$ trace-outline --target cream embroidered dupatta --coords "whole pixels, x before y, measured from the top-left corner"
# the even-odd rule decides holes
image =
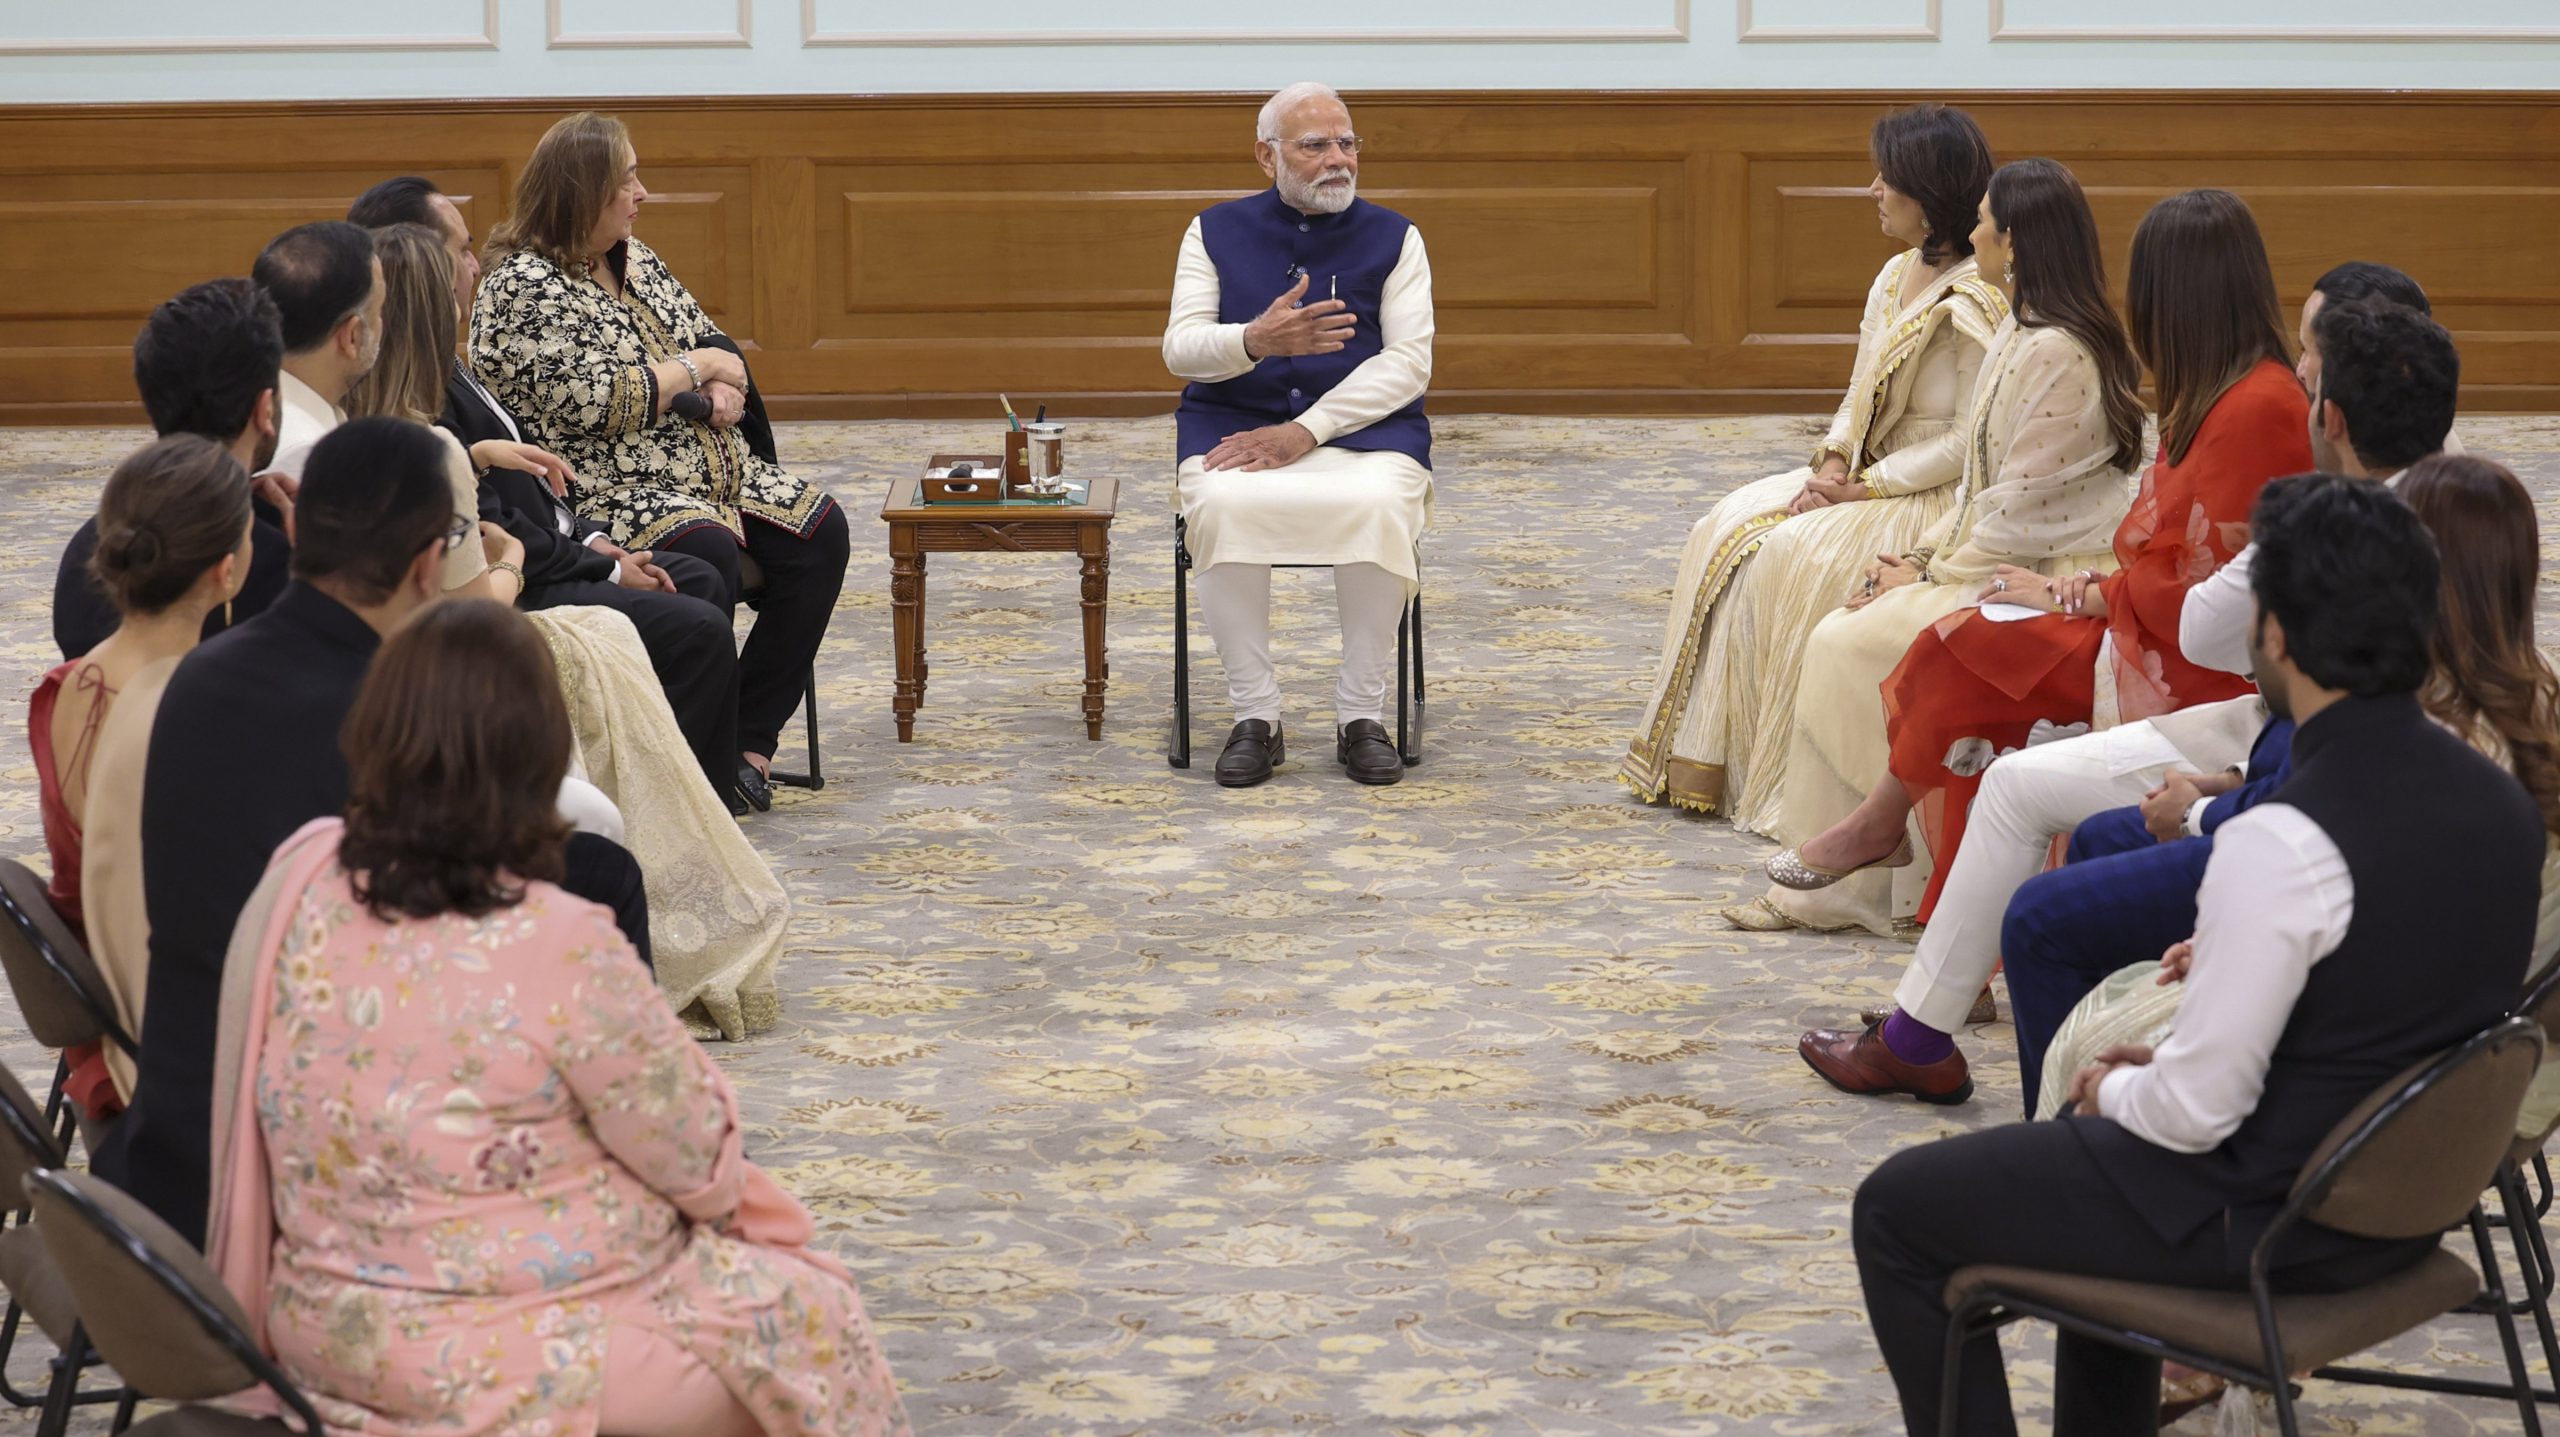
[[[2117,464],[2096,363],[2078,341],[2058,329],[2020,327],[2004,324],[1977,394],[1962,499],[1915,554],[1926,561],[1928,580],[1890,590],[1859,610],[1836,612],[1822,622],[1809,646],[1794,711],[1787,782],[1773,837],[1800,844],[1852,811],[1886,772],[1888,746],[1880,688],[1922,628],[1975,601],[2000,564],[2056,573],[2112,567],[2111,538],[2131,503],[2130,479]],[[1889,936],[1896,918],[1912,912],[1931,872],[1927,855],[1906,869],[1865,871],[1815,893],[1773,889],[1764,900],[1799,926],[1821,929],[1863,928]]]
[[[647,880],[653,967],[658,985],[696,1036],[737,1040],[769,1029],[779,1017],[776,973],[791,915],[789,895],[706,782],[667,704],[636,631],[624,614],[598,606],[565,606],[528,613],[554,655],[571,721],[577,761],[590,781],[614,799],[626,818],[626,842]]]
[[[1902,286],[1918,256],[1902,253],[1882,269],[1868,297],[1855,373],[1817,454],[1838,453],[1866,484],[1872,499],[1791,516],[1787,509],[1812,473],[1804,467],[1750,484],[1729,495],[1689,534],[1654,687],[1619,773],[1639,798],[1702,811],[1725,811],[1740,822],[1774,790],[1784,757],[1783,706],[1793,690],[1805,636],[1876,552],[1903,548],[1948,504],[1964,450],[1960,434],[1984,348],[2007,311],[2006,299],[1965,258],[1903,302]]]

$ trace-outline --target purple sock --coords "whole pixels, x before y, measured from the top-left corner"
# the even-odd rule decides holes
[[[1951,1035],[1929,1027],[1896,1007],[1882,1025],[1882,1041],[1894,1056],[1907,1063],[1924,1066],[1944,1060],[1954,1052],[1954,1045]]]

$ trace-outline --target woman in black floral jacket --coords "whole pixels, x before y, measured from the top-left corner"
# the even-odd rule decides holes
[[[752,449],[742,429],[750,385],[745,366],[687,289],[631,230],[647,194],[627,132],[619,120],[585,111],[556,123],[540,142],[517,183],[512,214],[492,231],[490,267],[473,308],[469,357],[482,382],[523,424],[526,439],[564,457],[575,471],[574,498],[580,513],[609,527],[615,542],[632,551],[690,553],[721,570],[733,607],[739,596],[742,556],[752,558],[765,582],[759,615],[740,657],[741,784],[759,809],[770,801],[763,777],[835,607],[850,549],[846,521],[831,496]],[[697,391],[709,404],[707,418],[677,414],[677,397]]]

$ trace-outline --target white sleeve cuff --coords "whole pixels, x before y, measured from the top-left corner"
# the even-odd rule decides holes
[[[2138,1066],[2119,1066],[2108,1074],[2099,1085],[2097,1096],[2099,1114],[2122,1122],[2126,1103],[2125,1095],[2144,1070]]]
[[[2187,810],[2182,823],[2183,831],[2190,837],[2204,837],[2203,821],[2208,808],[2214,799],[2208,798],[2199,798]]]
[[[609,541],[610,537],[609,533],[600,531],[586,537],[583,542],[585,546],[592,549],[601,542]]]
[[[1247,325],[1243,323],[1217,325],[1218,343],[1232,368],[1240,374],[1256,367],[1258,363],[1248,352],[1245,336]]]

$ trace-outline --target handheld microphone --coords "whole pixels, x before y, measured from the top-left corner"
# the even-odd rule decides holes
[[[683,419],[700,422],[709,420],[712,413],[712,405],[708,398],[695,390],[674,395],[669,404],[670,412]]]

